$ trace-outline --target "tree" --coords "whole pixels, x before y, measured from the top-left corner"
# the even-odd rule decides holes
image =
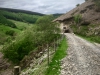
[[[55,18],[51,15],[47,15],[49,16],[45,16],[38,19],[36,23],[38,27],[38,29],[37,30],[42,33],[44,33],[46,39],[45,40],[46,42],[50,42],[52,40],[55,33],[56,31],[56,35],[60,30],[58,27],[59,24],[53,22],[51,21]]]
[[[79,14],[78,14],[74,16],[74,20],[77,26],[78,26],[78,25],[80,22],[82,18],[83,17]]]
[[[60,29],[58,28],[58,26],[57,26],[58,24],[51,21],[53,20],[53,16],[52,15],[44,16],[44,17],[38,19],[36,23],[38,27],[38,30],[41,34],[43,34],[44,37],[42,40],[44,40],[44,41],[47,44],[47,49],[48,49],[48,65],[49,65],[49,43],[51,43],[53,41],[53,39],[55,39],[56,35],[59,32]],[[55,33],[56,33],[56,34]],[[45,39],[44,38],[45,38]]]
[[[78,7],[80,4],[75,5]]]
[[[39,18],[36,23],[37,24],[31,27],[26,29],[23,33],[16,37],[14,42],[9,43],[9,44],[4,46],[3,50],[2,50],[4,54],[4,57],[8,58],[9,60],[15,63],[19,63],[23,58],[26,54],[27,56],[29,52],[36,49],[38,47],[44,44],[48,44],[52,42],[57,36],[58,35],[56,35],[58,33],[59,29],[57,26],[58,25],[57,23],[53,23],[52,20],[53,20],[53,16],[46,16]],[[55,33],[56,31],[56,34]]]

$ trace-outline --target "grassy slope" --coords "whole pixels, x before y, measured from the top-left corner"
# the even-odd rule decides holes
[[[100,25],[90,25],[88,26],[84,25],[79,27],[81,28],[76,27],[76,25],[72,25],[71,27],[74,33],[80,36],[89,41],[94,42],[100,43],[100,30],[96,28],[99,28],[100,26]],[[99,34],[94,34],[97,33]]]
[[[17,28],[12,28],[4,25],[0,25],[0,44],[4,44],[7,40],[7,39],[11,37],[12,36],[6,35],[6,32],[10,30],[14,30],[16,34],[21,32],[19,31],[21,30],[15,29]]]
[[[32,14],[27,14],[19,12],[20,13],[12,12],[8,11],[0,10],[2,16],[3,15],[5,18],[14,20],[24,22],[22,21],[30,23],[35,23],[37,19],[41,17],[41,16],[38,15],[40,14],[34,15],[36,14],[30,15]]]
[[[13,30],[17,33],[19,33],[21,31],[15,28],[7,27],[9,26],[0,25],[0,32],[1,32],[5,33],[6,31]]]
[[[51,63],[50,64],[48,69],[47,70],[46,75],[59,75],[60,73],[59,69],[60,70],[61,69],[60,66],[60,60],[66,56],[66,51],[68,46],[66,40],[66,39],[65,37],[63,41],[62,41],[60,46],[57,50],[53,58]]]
[[[33,24],[28,24],[23,22],[12,20],[8,19],[11,21],[16,24],[17,28],[20,30],[21,30],[25,29],[31,25]]]
[[[77,36],[84,38],[82,39],[86,39],[86,40],[91,42],[92,43],[97,42],[95,43],[100,43],[100,36],[85,36],[79,35]]]
[[[24,22],[19,22],[19,21],[10,20],[11,21],[16,24],[17,28],[12,28],[8,26],[5,26],[5,25],[0,25],[0,44],[4,44],[7,40],[8,39],[14,36],[9,36],[9,35],[6,35],[6,33],[7,31],[14,30],[16,35],[15,36],[17,36],[17,34],[19,34],[21,32],[21,30],[23,30],[32,25],[32,24],[29,25],[27,23],[24,23]],[[8,19],[9,20],[9,19]]]

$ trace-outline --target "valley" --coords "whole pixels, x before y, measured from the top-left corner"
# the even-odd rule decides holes
[[[100,75],[100,17],[99,19],[100,11],[100,1],[98,0],[85,0],[85,2],[81,4],[77,4],[75,8],[64,14],[51,14],[49,15],[30,11],[17,9],[5,8],[0,8],[0,75]],[[17,66],[17,70],[15,69]]]
[[[1,19],[0,20],[0,46],[1,44],[0,51],[0,64],[1,62],[0,69],[0,75],[6,75],[4,74],[11,75],[14,73],[13,69],[15,65],[17,65],[22,66],[20,67],[24,69],[26,68],[31,64],[27,64],[31,62],[31,59],[29,62],[24,60],[27,60],[26,56],[28,57],[31,52],[35,53],[34,54],[34,58],[38,59],[37,58],[37,57],[40,58],[37,56],[38,54],[41,50],[41,48],[42,44],[44,49],[48,42],[49,44],[53,43],[54,39],[56,42],[61,36],[57,33],[59,32],[59,28],[56,28],[57,23],[54,23],[51,21],[59,15],[53,14],[56,16],[50,15],[41,15],[37,13],[37,15],[35,12],[35,15],[24,13],[22,12],[18,13],[18,9],[16,14],[16,11],[14,10],[15,12],[12,12],[4,10],[0,10],[0,16],[3,18]],[[27,66],[23,66],[24,63]],[[56,31],[56,34],[53,32]],[[48,26],[48,27],[46,26],[47,24]],[[8,74],[6,73],[9,72]],[[44,39],[45,38],[47,39]],[[23,62],[24,61],[26,62]]]

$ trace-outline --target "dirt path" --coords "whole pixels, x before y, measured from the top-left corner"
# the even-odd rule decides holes
[[[87,41],[75,35],[67,33],[66,35],[65,33],[67,40],[68,38],[68,42],[69,46],[67,53],[68,51],[68,55],[62,60],[62,64],[61,66],[62,70],[61,71],[61,75],[100,75],[100,45],[97,45],[90,43]]]

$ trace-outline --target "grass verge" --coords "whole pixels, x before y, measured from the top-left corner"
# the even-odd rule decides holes
[[[68,47],[66,40],[66,38],[64,38],[56,52],[52,60],[49,65],[49,68],[47,70],[45,75],[59,75],[60,73],[61,67],[60,69],[60,64],[61,64],[60,60],[66,56],[66,51]]]
[[[27,28],[33,24],[26,24],[28,23],[17,21],[8,19],[11,21],[16,25],[19,30],[23,30]]]
[[[83,36],[79,35],[77,36],[84,38],[82,39],[86,39],[86,40],[91,42],[92,43],[97,42],[95,43],[100,43],[100,36]]]

